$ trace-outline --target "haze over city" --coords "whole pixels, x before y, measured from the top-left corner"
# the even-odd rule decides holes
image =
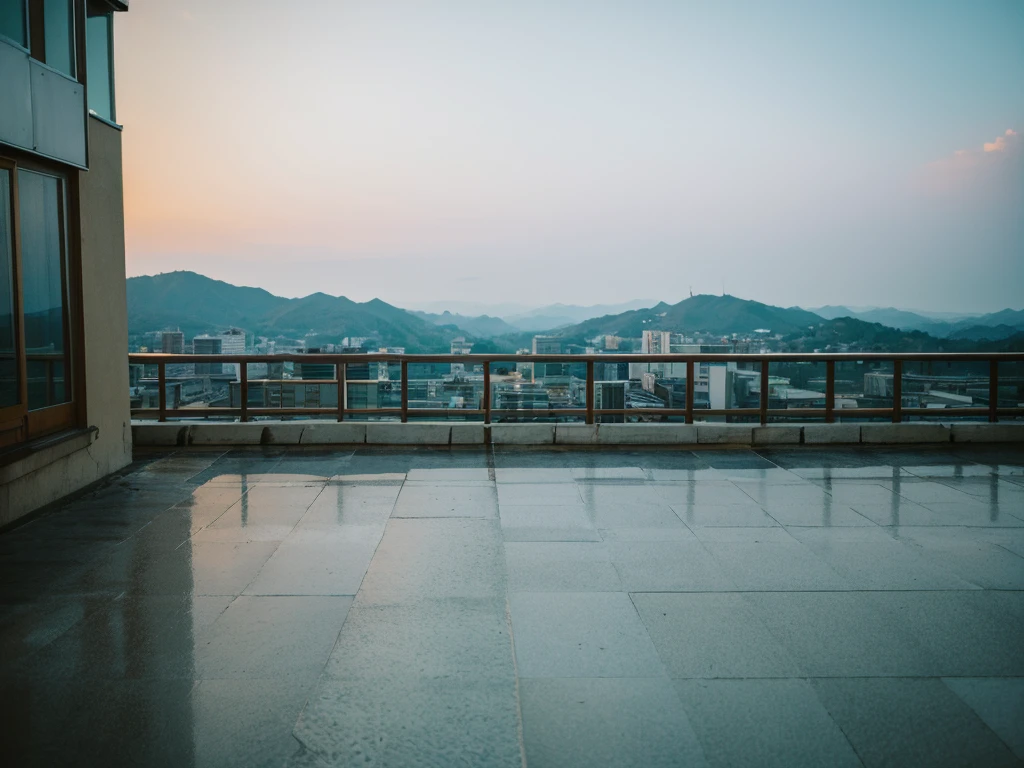
[[[1024,281],[1024,88],[1024,3],[959,4],[927,2],[833,4],[529,2],[514,3],[306,2],[282,15],[279,2],[185,0],[173,3],[140,3],[117,20],[119,122],[123,122],[128,276],[185,269],[292,297],[322,291],[363,301],[376,296],[401,306],[462,299],[524,304],[617,302],[642,297],[675,302],[690,293],[727,293],[783,306],[837,304],[980,312],[1021,307]]]

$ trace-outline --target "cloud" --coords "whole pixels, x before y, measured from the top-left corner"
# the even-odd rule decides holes
[[[1022,145],[1020,133],[1012,129],[1007,129],[1004,134],[973,149],[960,149],[941,159],[928,163],[922,170],[922,180],[927,191],[944,193],[954,189],[962,189],[980,184],[990,186],[995,182],[1018,173],[1017,167],[1024,155],[1020,150]]]
[[[992,142],[985,143],[982,150],[987,153],[992,152],[1003,152],[1009,147],[1015,144],[1018,133],[1011,129],[1007,129],[1004,135],[998,137]]]

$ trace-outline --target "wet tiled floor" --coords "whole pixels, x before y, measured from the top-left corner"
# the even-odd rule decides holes
[[[1024,448],[947,450],[609,451],[185,451],[142,455],[130,473],[0,536],[0,747],[6,765],[285,766],[666,766],[1019,765],[1024,759]]]

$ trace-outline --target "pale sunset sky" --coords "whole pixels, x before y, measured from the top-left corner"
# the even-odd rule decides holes
[[[320,291],[361,300],[378,297],[403,307],[442,300],[595,304],[645,297],[674,302],[693,292],[731,294],[779,305],[871,305],[981,312],[1024,304],[1024,1],[724,2],[561,0],[409,0],[276,0],[133,0],[130,12],[116,16],[117,116],[123,124],[128,275],[185,269],[292,297]]]

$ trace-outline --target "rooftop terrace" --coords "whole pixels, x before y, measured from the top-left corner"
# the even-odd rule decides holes
[[[1024,447],[947,446],[931,449],[798,447],[772,450],[408,450],[192,449],[145,454],[121,476],[0,536],[0,741],[10,765],[285,766],[666,766],[1019,765],[1024,749]]]

